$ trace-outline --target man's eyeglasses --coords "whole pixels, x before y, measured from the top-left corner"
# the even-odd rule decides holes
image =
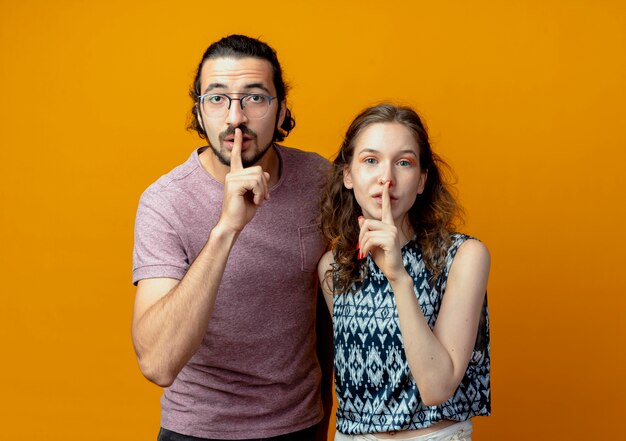
[[[268,95],[258,94],[242,94],[238,99],[225,94],[205,94],[198,97],[203,111],[209,117],[224,117],[228,112],[231,106],[233,100],[237,100],[243,113],[249,118],[260,118],[265,116],[271,104],[272,100],[276,98]]]

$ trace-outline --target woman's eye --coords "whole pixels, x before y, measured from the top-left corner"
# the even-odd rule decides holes
[[[403,167],[407,167],[411,166],[411,162],[407,160],[400,160],[398,163],[399,166]]]
[[[376,164],[377,162],[375,158],[367,158],[363,161],[367,164]]]

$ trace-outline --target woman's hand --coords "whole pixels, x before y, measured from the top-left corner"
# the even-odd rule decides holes
[[[402,261],[401,248],[398,231],[393,219],[389,191],[391,180],[383,186],[382,193],[382,211],[381,220],[371,219],[367,219],[359,217],[360,232],[359,237],[359,256],[364,257],[370,253],[376,264],[381,270],[389,281],[392,282],[407,274]]]

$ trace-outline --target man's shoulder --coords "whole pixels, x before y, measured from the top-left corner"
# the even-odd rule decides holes
[[[171,190],[178,189],[182,186],[188,185],[186,182],[193,179],[200,167],[200,163],[197,159],[197,154],[195,150],[186,161],[161,176],[155,181],[144,191],[144,195],[149,194],[159,194]]]
[[[282,156],[306,161],[315,162],[328,165],[329,164],[328,160],[318,153],[311,152],[293,147],[289,147],[282,145],[277,145],[278,150]]]
[[[303,150],[296,148],[279,145],[277,148],[282,159],[283,163],[283,169],[291,176],[298,175],[300,179],[312,179],[316,181],[322,177],[325,178],[330,168],[330,163],[328,160],[317,153]]]

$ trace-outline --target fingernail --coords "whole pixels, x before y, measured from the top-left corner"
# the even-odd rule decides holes
[[[360,244],[358,241],[356,245],[356,250],[359,250],[360,248]]]
[[[392,186],[392,180],[389,180],[388,183],[388,187],[391,188]]]

